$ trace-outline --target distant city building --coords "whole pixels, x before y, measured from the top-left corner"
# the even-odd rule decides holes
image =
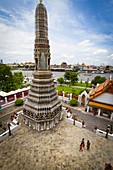
[[[67,67],[67,63],[66,62],[62,62],[61,66],[62,68],[66,68]]]
[[[1,64],[3,64],[3,60],[1,58],[0,63]]]

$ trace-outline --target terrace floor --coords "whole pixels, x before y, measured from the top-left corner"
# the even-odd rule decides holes
[[[53,130],[48,131],[44,131],[39,133],[36,131],[31,129],[23,124],[20,130],[19,130],[14,134],[10,137],[0,143],[0,170],[56,170],[104,170],[105,163],[111,163],[113,167],[113,141],[104,138],[97,135],[93,132],[86,129],[81,129],[70,124],[65,122],[64,118]],[[91,143],[91,147],[89,151],[87,151],[86,146],[81,153],[79,150],[79,146],[81,142],[82,138],[85,138],[85,144],[89,138]],[[21,116],[20,119],[21,122]]]

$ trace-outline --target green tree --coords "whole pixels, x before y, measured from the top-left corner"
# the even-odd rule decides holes
[[[78,101],[75,99],[71,99],[70,101],[70,105],[73,106],[77,106],[78,105]]]
[[[63,77],[58,78],[57,80],[60,84],[61,86],[64,82],[64,81]]]
[[[21,87],[23,83],[24,78],[22,72],[14,72],[13,77],[13,81],[15,89],[21,88]]]
[[[23,78],[22,72],[14,72],[14,74],[12,74],[11,69],[11,67],[4,64],[0,64],[0,90],[4,91],[5,92],[9,92],[13,90],[15,90],[19,88],[20,88],[23,83],[24,77]]]
[[[78,73],[76,72],[66,71],[66,74],[65,72],[64,77],[68,80],[70,80],[72,85],[74,85],[74,83],[78,80],[77,75],[78,77]]]
[[[78,72],[80,69],[78,66],[74,66],[73,68],[73,72],[74,71]]]
[[[70,74],[71,72],[70,71],[66,71],[64,75],[64,78],[68,80],[70,80]]]
[[[0,64],[0,90],[7,92],[11,91],[12,89],[13,91],[13,76],[11,71],[11,67],[4,64]]]
[[[79,75],[75,72],[71,72],[70,76],[71,84],[74,85],[74,83],[78,80],[77,76]]]
[[[23,105],[23,101],[24,103],[23,99],[17,99],[15,102],[16,107],[17,106],[19,106]]]
[[[104,82],[105,82],[106,78],[105,77],[97,76],[91,81],[91,84],[97,85],[99,83],[100,84]]]

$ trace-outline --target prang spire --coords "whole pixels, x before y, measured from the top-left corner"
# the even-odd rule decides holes
[[[47,12],[46,8],[42,2],[42,0],[40,0],[39,3],[36,8],[35,15],[35,40],[34,49],[35,67],[35,71],[33,72],[33,76],[30,90],[23,107],[23,115],[24,119],[23,120],[25,124],[32,128],[38,130],[36,131],[41,131],[51,129],[61,120],[61,115],[62,107],[61,103],[58,98],[58,94],[57,94],[53,80],[52,73],[50,69],[50,49],[48,35],[48,25]]]

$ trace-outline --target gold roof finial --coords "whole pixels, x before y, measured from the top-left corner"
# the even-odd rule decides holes
[[[42,3],[42,0],[40,0],[40,3]]]

